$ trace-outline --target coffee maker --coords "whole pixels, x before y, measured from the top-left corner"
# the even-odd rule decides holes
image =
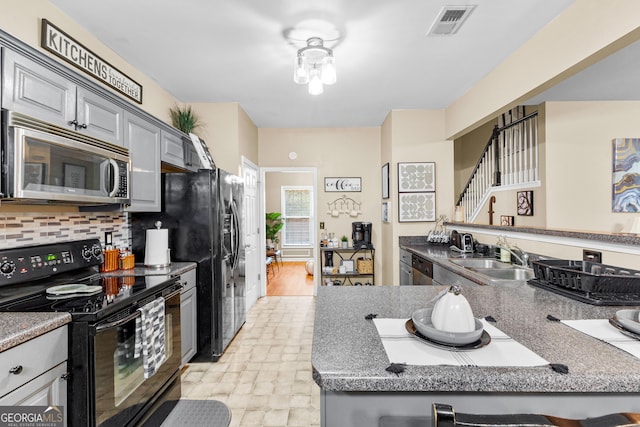
[[[352,222],[352,233],[353,247],[356,249],[371,249],[372,247],[371,239],[372,233],[372,222]]]

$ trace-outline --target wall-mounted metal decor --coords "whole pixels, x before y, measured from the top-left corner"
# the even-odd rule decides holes
[[[398,214],[398,218],[399,222],[411,222],[432,221],[436,221],[436,205],[435,192],[426,192],[422,193],[400,193],[398,196],[399,205]]]
[[[425,162],[421,163],[398,163],[398,193],[436,191],[435,172],[435,162]]]
[[[533,191],[517,191],[517,214],[524,216],[533,216]]]
[[[636,213],[640,211],[640,138],[618,138],[613,140],[613,178],[612,201],[612,212],[631,212]]]
[[[387,200],[390,196],[389,195],[389,163],[387,163],[382,166],[382,174],[381,172],[382,181],[381,186],[382,184],[382,198]]]
[[[325,192],[361,192],[361,177],[325,177]]]
[[[42,19],[41,26],[41,46],[48,51],[98,80],[106,84],[122,94],[140,104],[142,103],[142,86],[111,65],[54,25],[46,19]]]

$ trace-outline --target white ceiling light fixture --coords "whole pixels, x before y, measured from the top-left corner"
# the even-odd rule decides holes
[[[336,81],[336,75],[335,60],[332,49],[325,47],[323,39],[319,37],[311,37],[307,39],[307,46],[299,49],[295,58],[294,71],[294,82],[298,84],[308,84],[308,92],[313,95],[320,95],[323,91],[323,85],[333,85]]]

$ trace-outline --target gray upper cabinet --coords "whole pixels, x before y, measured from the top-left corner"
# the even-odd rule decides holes
[[[3,49],[3,85],[2,104],[3,108],[19,112],[65,128],[75,130],[116,145],[123,146],[123,108],[75,84],[56,72],[9,49]]]
[[[161,134],[162,142],[161,161],[180,167],[184,167],[185,164],[184,159],[184,151],[182,139],[178,136],[163,130]]]
[[[130,192],[131,204],[126,210],[133,212],[157,212],[161,211],[160,180],[160,174],[161,130],[153,124],[141,117],[125,110],[124,118],[125,126],[125,147],[129,149],[132,166]]]

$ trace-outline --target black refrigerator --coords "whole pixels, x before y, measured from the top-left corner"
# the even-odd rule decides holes
[[[245,254],[242,227],[243,182],[240,178],[220,169],[186,173],[162,173],[162,211],[158,213],[131,213],[133,251],[139,261],[144,259],[146,229],[154,228],[155,221],[162,220],[162,227],[169,230],[169,247],[171,251],[171,261],[197,262],[197,324],[198,346],[196,358],[200,360],[217,361],[246,320],[245,295]]]

